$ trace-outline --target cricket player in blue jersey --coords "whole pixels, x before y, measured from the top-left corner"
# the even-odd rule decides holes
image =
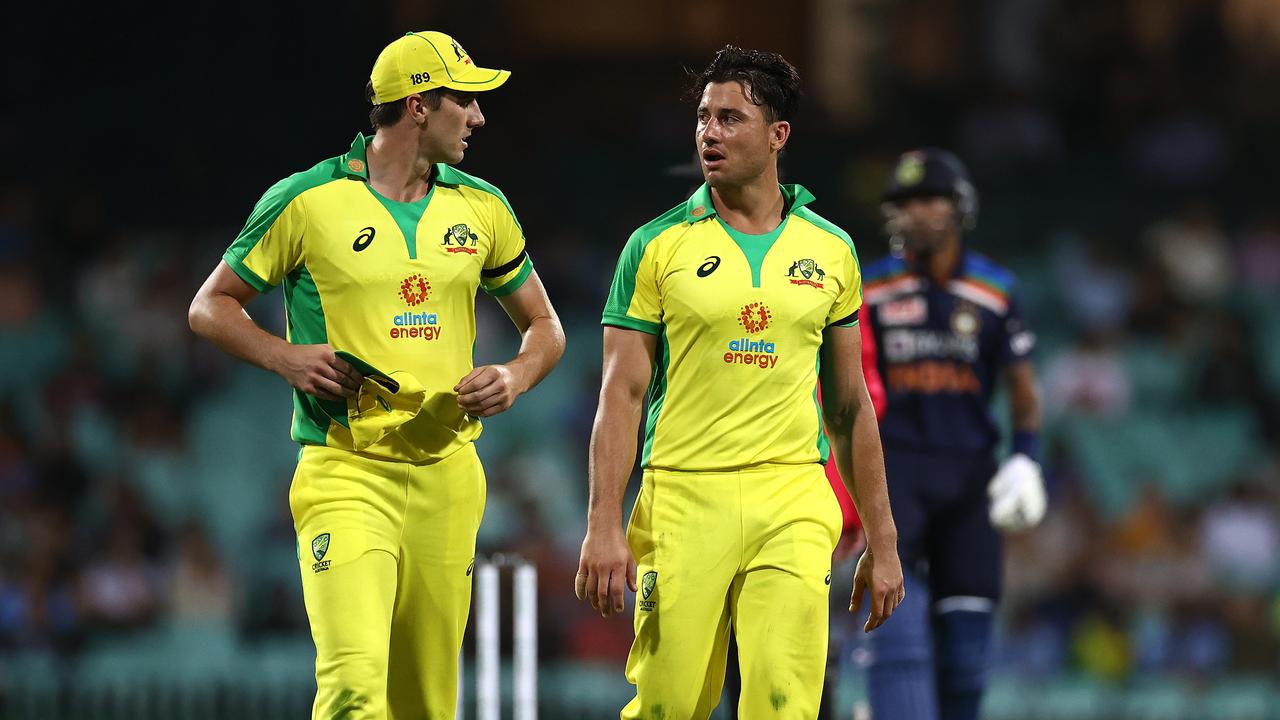
[[[893,620],[869,637],[870,661],[868,680],[872,717],[900,720],[973,720],[977,718],[991,652],[993,611],[1000,594],[1001,534],[1035,526],[1045,513],[1046,499],[1038,458],[1039,403],[1030,355],[1035,341],[1023,318],[1012,273],[969,249],[962,236],[977,223],[978,197],[964,164],[948,151],[925,149],[902,154],[885,189],[883,206],[894,254],[864,269],[864,295],[888,402],[881,426],[890,499],[908,591]],[[994,453],[999,437],[988,405],[1000,379],[1007,384],[1013,423],[1012,453],[998,465]]]

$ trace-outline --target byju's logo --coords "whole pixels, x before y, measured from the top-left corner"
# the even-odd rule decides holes
[[[761,302],[753,302],[744,305],[739,314],[739,324],[750,334],[756,334],[767,329],[772,318],[771,310]]]

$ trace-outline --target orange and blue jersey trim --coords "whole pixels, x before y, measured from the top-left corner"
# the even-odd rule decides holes
[[[1015,277],[1011,272],[979,254],[967,251],[964,257],[961,275],[949,284],[949,289],[958,295],[1003,316],[1008,312]]]
[[[863,293],[865,302],[874,304],[896,293],[914,291],[920,287],[919,279],[910,273],[902,259],[890,256],[880,259],[863,269]]]
[[[965,251],[960,271],[947,285],[948,290],[963,298],[1000,315],[1007,314],[1015,278],[1012,273],[981,255],[970,251]],[[886,257],[867,266],[864,270],[863,292],[866,302],[874,304],[900,293],[916,291],[922,287],[922,281],[907,268],[905,261],[895,257]]]

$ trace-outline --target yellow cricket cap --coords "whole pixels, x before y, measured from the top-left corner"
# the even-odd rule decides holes
[[[451,36],[435,31],[409,32],[391,43],[380,53],[372,69],[373,104],[381,104],[398,100],[413,94],[443,87],[468,92],[488,91],[499,87],[510,77],[510,71],[477,67],[467,52]]]

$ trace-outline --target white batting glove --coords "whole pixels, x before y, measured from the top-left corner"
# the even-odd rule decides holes
[[[1013,532],[1033,527],[1041,521],[1046,511],[1047,501],[1040,465],[1026,455],[1019,453],[1011,456],[1003,463],[988,485],[988,494],[991,498],[989,517],[993,527],[1003,532]]]

